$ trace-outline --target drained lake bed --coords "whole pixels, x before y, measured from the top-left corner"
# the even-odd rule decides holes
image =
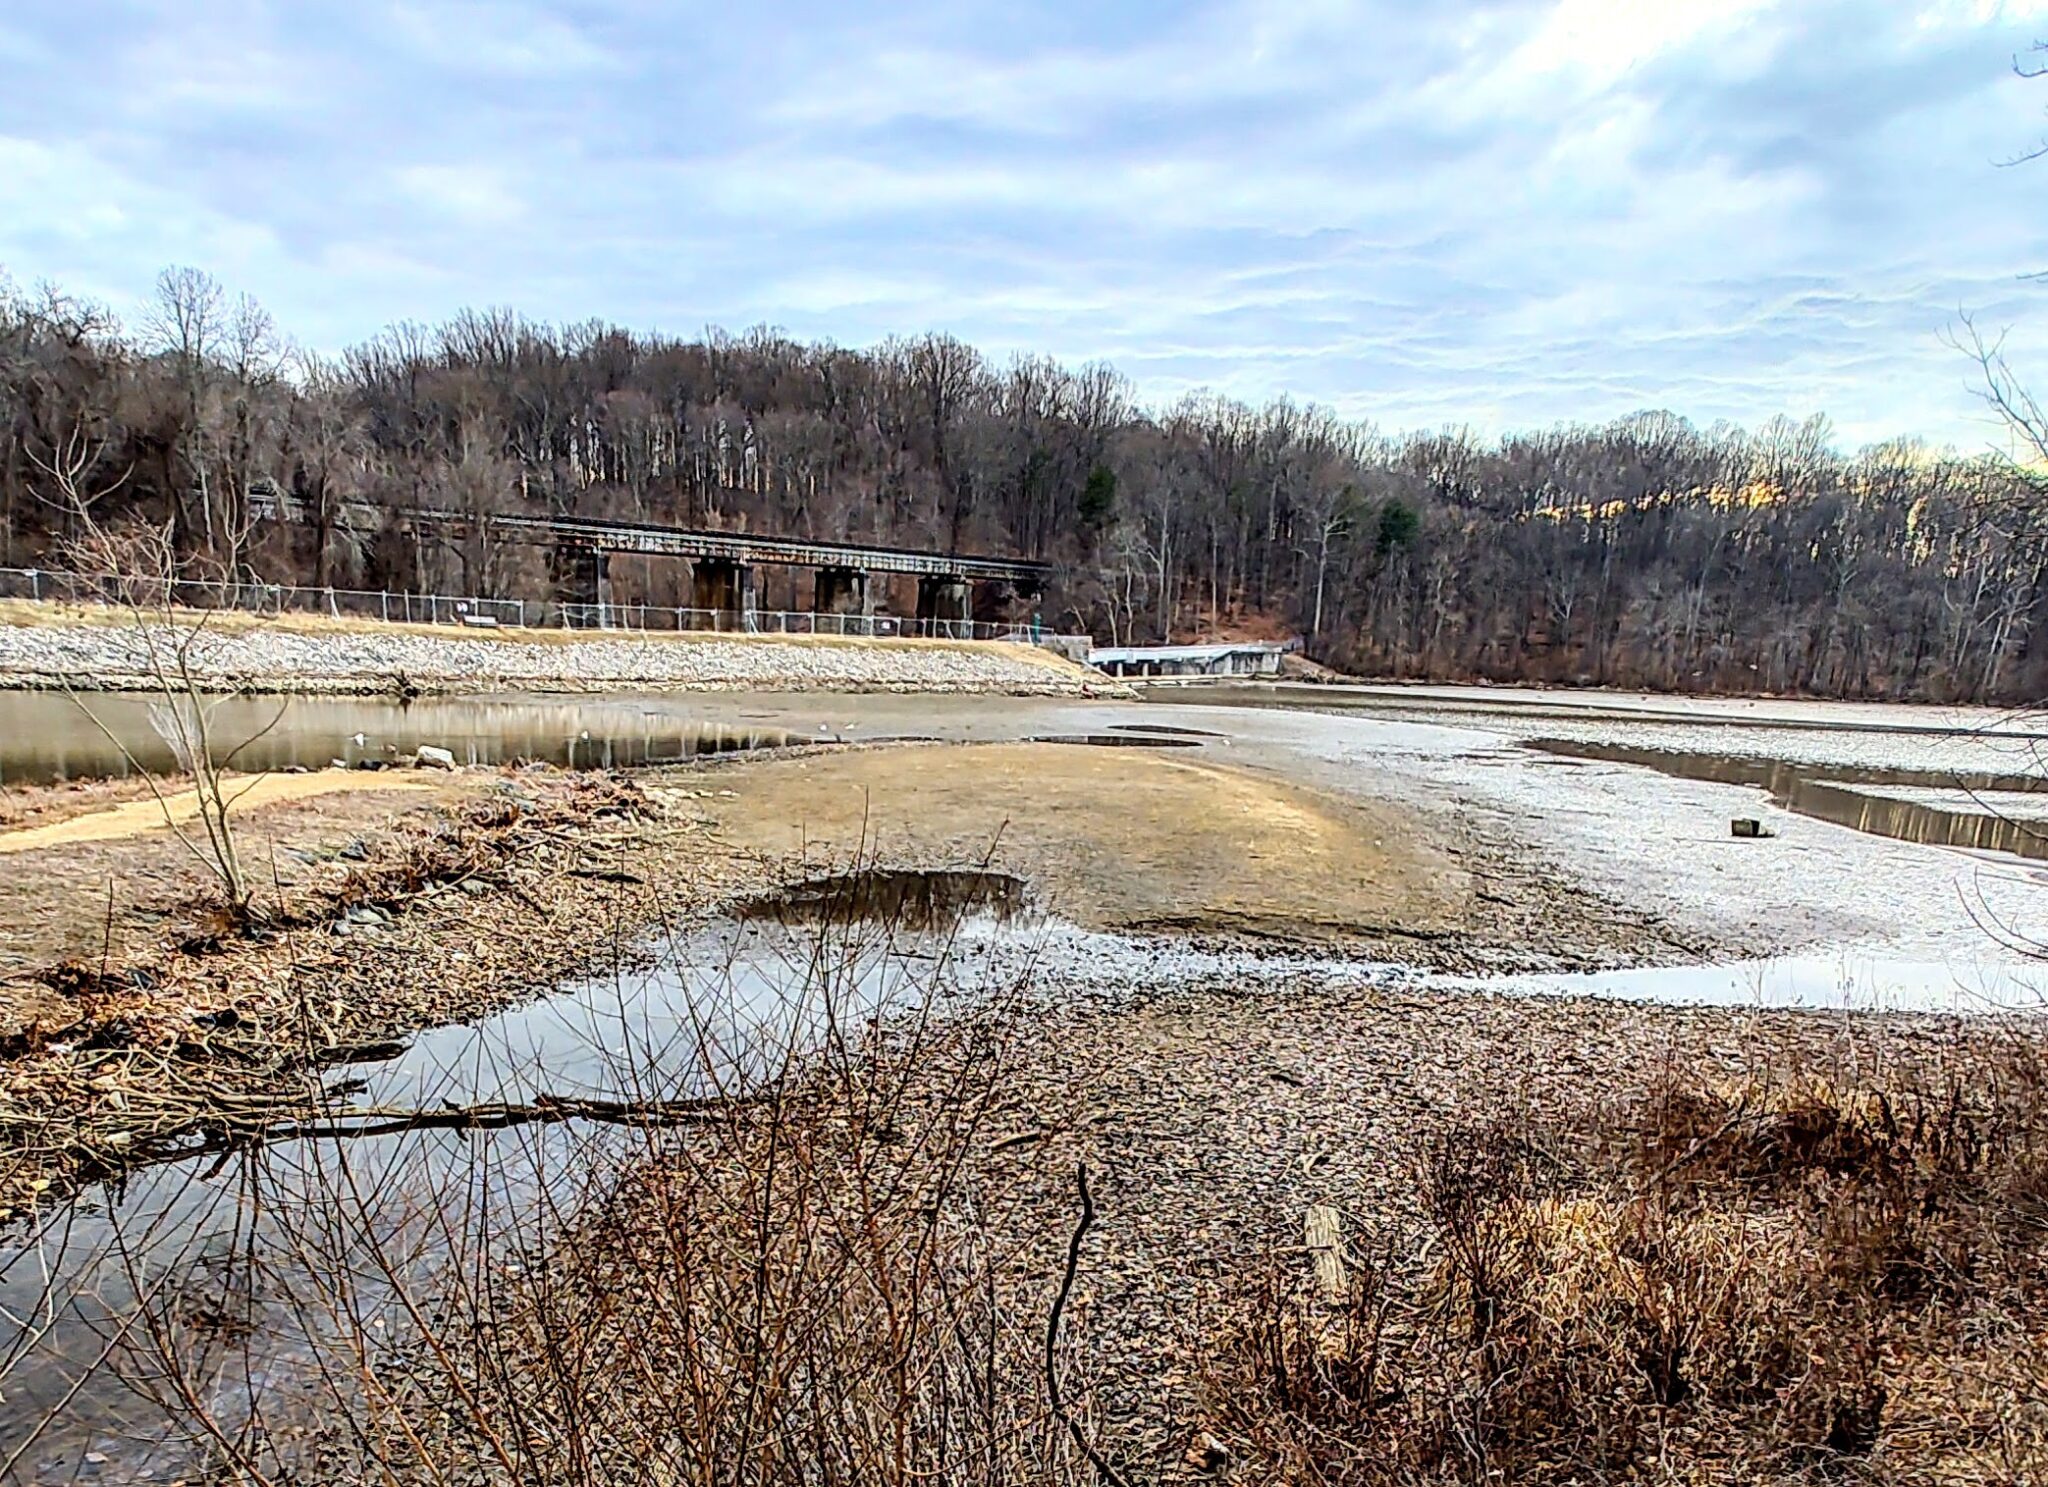
[[[136,1023],[153,1001],[202,994],[171,1044],[200,1061],[211,1029],[276,1015],[288,1027],[406,976],[455,987],[516,966],[574,929],[610,968],[388,1018],[387,1037],[314,1069],[319,1096],[273,1131],[38,1203],[0,1258],[0,1303],[14,1319],[0,1447],[14,1480],[178,1470],[195,1458],[148,1430],[173,1355],[198,1362],[227,1419],[246,1407],[252,1378],[279,1399],[306,1382],[307,1326],[404,1328],[404,1298],[453,1253],[553,1232],[605,1200],[606,1184],[686,1139],[698,1110],[776,1086],[834,1034],[920,1037],[1001,1007],[1021,1052],[1057,1071],[990,1136],[1002,1152],[1033,1150],[1060,1099],[1091,1091],[1115,1162],[1178,1160],[1196,1095],[1231,1130],[1230,1181],[1273,1182],[1250,1153],[1295,1149],[1291,1095],[1452,1112],[1482,1067],[1596,1094],[1604,1069],[1666,1045],[1691,1058],[1856,1038],[1909,1049],[2039,1018],[2034,932],[2047,872],[2021,838],[1958,837],[1911,823],[1972,814],[2023,828],[2041,818],[2021,739],[1923,723],[1818,732],[1812,715],[1767,722],[1429,702],[1325,713],[1314,695],[1244,707],[1188,689],[1165,702],[817,695],[381,702],[357,751],[394,755],[411,739],[452,748],[464,766],[406,812],[405,886],[312,913],[311,885],[374,881],[390,825],[280,803],[250,817],[295,874],[284,901],[300,917],[250,947],[93,959],[103,905],[60,881],[56,845],[11,854],[14,913],[45,918],[37,892],[81,898],[79,955],[55,1016],[120,1011],[79,1031],[19,1032],[27,1061],[107,1092],[154,1035]],[[574,777],[496,768],[544,734],[607,803],[596,815],[516,826],[548,789],[579,794]],[[335,1259],[373,1239],[387,1269],[355,1294],[395,1309],[349,1322],[319,1300]],[[111,882],[170,875],[178,850],[149,834],[99,844]],[[465,843],[440,881],[422,846],[448,842],[456,820],[506,822],[517,843],[494,858]],[[349,716],[312,711],[292,747],[319,751]],[[237,989],[282,965],[289,992],[273,1005]],[[1126,1214],[1143,1183],[1115,1164],[1114,1210]],[[1771,836],[1732,839],[1735,816],[1761,818]],[[612,802],[606,760],[637,782]]]

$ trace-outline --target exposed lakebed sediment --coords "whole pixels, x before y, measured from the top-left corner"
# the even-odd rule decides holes
[[[614,1137],[644,1155],[646,1134],[586,1123],[461,1126],[474,1102],[700,1093],[695,1076],[763,1046],[750,1030],[790,1025],[784,1002],[836,977],[860,1017],[898,998],[941,1011],[940,1027],[991,998],[1015,998],[1005,1057],[1014,1083],[975,1159],[1026,1204],[1017,1231],[1037,1237],[1017,1304],[1037,1308],[1070,1225],[1074,1168],[1093,1171],[1101,1210],[1074,1316],[1103,1372],[1103,1419],[1127,1451],[1171,1453],[1194,1391],[1174,1331],[1238,1278],[1246,1258],[1296,1244],[1309,1203],[1380,1219],[1405,1212],[1419,1145],[1505,1101],[1564,1106],[1635,1087],[1667,1065],[1731,1081],[1793,1055],[1853,1072],[1979,1036],[1966,1020],[1763,1011],[1738,986],[1732,1006],[1686,1009],[1570,992],[1592,968],[1709,960],[1807,943],[1785,908],[1802,882],[1836,931],[1849,919],[1831,875],[1893,884],[1950,946],[1968,921],[1951,887],[1960,859],[1818,821],[1773,818],[1781,836],[1734,844],[1725,825],[1753,789],[1520,748],[1501,730],[1187,707],[1118,708],[991,698],[746,698],[691,699],[699,723],[855,746],[770,750],[613,777],[536,768],[429,772],[400,800],[365,791],[265,809],[249,835],[268,852],[276,918],[254,935],[206,938],[171,899],[110,958],[105,894],[53,887],[57,853],[26,854],[14,912],[44,922],[73,899],[80,939],[67,975],[41,981],[51,1021],[24,1024],[9,1097],[22,1206],[74,1249],[18,1251],[26,1303],[49,1271],[103,1302],[122,1273],[87,1268],[96,1190],[67,1212],[57,1199],[82,1179],[127,1170],[107,1232],[170,1235],[149,1258],[207,1277],[244,1180],[272,1216],[344,1171],[367,1193],[359,1228],[478,1174],[530,1198]],[[113,1383],[70,1399],[68,1372],[18,1369],[0,1444],[60,1399],[64,1421],[22,1458],[28,1480],[67,1476],[127,1428]],[[359,1141],[304,1136],[309,1116],[335,1127],[416,1108],[441,1125]],[[101,844],[106,875],[132,886],[171,871],[142,837]],[[1029,740],[1139,738],[1169,728],[1184,748],[1056,747]],[[860,928],[812,921],[857,883]],[[969,924],[934,928],[942,889],[964,893]],[[1639,879],[1660,863],[1691,895],[1646,894]],[[907,734],[949,734],[967,746],[889,743]],[[1724,930],[1729,903],[1767,929]]]

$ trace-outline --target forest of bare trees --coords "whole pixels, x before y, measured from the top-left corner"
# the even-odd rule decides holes
[[[1003,365],[936,333],[862,350],[796,343],[769,330],[680,341],[599,324],[542,327],[504,311],[462,312],[442,326],[400,325],[332,360],[294,350],[260,307],[188,269],[161,276],[152,312],[131,325],[55,289],[0,288],[0,566],[50,565],[84,512],[102,527],[135,517],[171,523],[178,548],[221,572],[325,586],[537,596],[546,586],[546,554],[493,541],[484,527],[451,544],[342,514],[407,505],[583,514],[1052,558],[1061,576],[1042,604],[1045,623],[1124,641],[1232,633],[1301,633],[1311,654],[1356,672],[1878,698],[2032,702],[2048,691],[2048,513],[2030,465],[1899,442],[1840,453],[1824,420],[1700,429],[1667,412],[1487,440],[1454,430],[1396,437],[1284,400],[1259,409],[1207,396],[1148,410],[1113,369],[1021,358]],[[680,564],[619,564],[614,580],[626,598],[687,603]],[[305,517],[282,528],[250,521],[251,495],[274,486],[296,496]]]

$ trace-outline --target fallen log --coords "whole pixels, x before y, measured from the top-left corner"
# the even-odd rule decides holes
[[[435,1107],[353,1107],[323,1118],[273,1123],[259,1130],[242,1133],[242,1139],[264,1143],[287,1140],[368,1137],[432,1129],[484,1130],[573,1120],[645,1127],[670,1127],[698,1123],[751,1102],[728,1097],[669,1101],[620,1101],[541,1096],[528,1103],[489,1102]]]

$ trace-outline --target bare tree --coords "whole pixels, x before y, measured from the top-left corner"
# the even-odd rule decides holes
[[[1338,487],[1321,487],[1314,490],[1305,504],[1306,531],[1304,544],[1300,550],[1312,561],[1314,572],[1309,631],[1310,641],[1319,643],[1323,634],[1325,605],[1333,544],[1351,530],[1358,511],[1357,493],[1354,487],[1345,485]]]
[[[82,535],[66,549],[77,570],[104,575],[109,595],[128,615],[138,671],[155,699],[149,714],[151,725],[193,782],[195,831],[188,826],[173,794],[134,756],[125,740],[104,722],[90,701],[75,691],[70,694],[147,785],[173,835],[207,871],[231,920],[248,919],[253,907],[253,885],[244,866],[230,812],[238,800],[263,777],[259,772],[243,782],[229,775],[241,753],[282,720],[283,702],[264,727],[232,746],[224,746],[215,723],[221,707],[244,693],[223,683],[203,664],[218,609],[187,609],[178,604],[179,585],[190,574],[177,563],[171,524],[135,523],[113,530],[82,516]]]
[[[281,370],[283,340],[260,311],[194,270],[171,270],[133,342],[71,301],[0,295],[0,510],[9,561],[23,566],[58,552],[82,491],[102,527],[173,519],[177,561],[285,571],[302,583],[507,590],[540,581],[541,563],[482,523],[493,513],[585,515],[1047,557],[1060,574],[1043,607],[1120,641],[1247,621],[1293,621],[1332,664],[1356,670],[1727,690],[1779,687],[1853,697],[2017,702],[2048,692],[2048,605],[2037,605],[2039,468],[2048,461],[2048,419],[1993,339],[1956,332],[2011,434],[2004,459],[1928,452],[1876,463],[1839,449],[1825,419],[1697,428],[1669,411],[1484,439],[1459,428],[1391,441],[1316,407],[1194,396],[1156,414],[1136,405],[1113,370],[1022,358],[994,376],[973,348],[937,335],[858,352],[760,331],[679,339],[591,323],[549,328],[500,309],[389,330],[327,370]],[[244,507],[264,480],[290,491],[306,526],[258,549]],[[469,517],[458,545],[437,547],[433,529],[373,513],[442,505]],[[1398,552],[1379,543],[1372,514],[1397,507],[1416,521]],[[674,572],[633,565],[624,580],[653,589]]]
[[[1958,315],[1959,327],[1948,334],[1949,343],[1971,359],[1977,371],[1976,395],[1993,411],[2014,447],[2007,452],[2020,461],[2030,463],[2048,462],[2048,412],[2012,369],[2005,355],[2005,332],[1987,337],[1968,313]]]

